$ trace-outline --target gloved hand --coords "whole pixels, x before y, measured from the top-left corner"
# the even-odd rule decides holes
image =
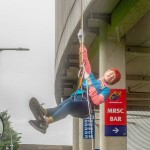
[[[84,78],[87,80],[89,78],[89,74],[85,72],[84,74]]]
[[[86,81],[87,85],[90,86],[92,85],[92,82],[90,78],[87,78]]]
[[[78,33],[78,37],[80,45],[82,43],[84,43],[84,34],[82,29],[80,29]]]
[[[88,86],[92,85],[92,82],[90,77],[88,73],[85,72],[84,75],[84,79],[86,79],[86,82]]]

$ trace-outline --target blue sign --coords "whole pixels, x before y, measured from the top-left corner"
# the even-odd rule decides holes
[[[90,117],[84,118],[83,121],[83,138],[86,139],[94,139],[95,137],[95,122],[94,117],[95,119],[94,114],[92,114],[91,116],[91,120]]]
[[[105,136],[127,136],[127,126],[125,125],[120,126],[122,125],[106,125],[105,128]]]

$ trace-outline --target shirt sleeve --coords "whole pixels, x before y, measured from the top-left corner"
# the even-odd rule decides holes
[[[110,89],[106,87],[99,93],[97,93],[97,91],[92,85],[89,89],[89,95],[93,104],[96,105],[98,105],[106,101],[110,93]]]
[[[84,64],[85,72],[82,73],[85,73],[86,71],[86,73],[90,74],[91,72],[91,67],[88,57],[87,50],[85,46],[84,45],[82,49],[82,46],[80,46],[80,54],[81,54],[83,58],[83,62],[82,63]]]

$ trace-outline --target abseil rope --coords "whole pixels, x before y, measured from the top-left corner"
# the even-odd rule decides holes
[[[80,67],[78,75],[79,79],[79,82],[78,89],[81,88],[82,88],[83,76],[83,67],[82,69],[83,65],[82,67],[83,59],[83,54],[82,56],[83,52],[83,44],[84,40],[83,33],[83,13],[82,0],[81,1],[81,28],[79,32],[80,35],[77,36],[82,36],[80,43],[80,47],[82,50],[81,54],[79,50],[79,69]]]
[[[79,74],[80,72],[79,81],[79,87],[77,88],[82,88],[83,77],[83,73],[85,74],[86,72],[85,67],[83,61],[83,56],[84,42],[83,27],[83,9],[82,0],[81,1],[81,28],[80,30],[82,38],[80,42],[81,54],[79,50],[79,63],[80,67]],[[89,112],[90,124],[91,137],[92,143],[92,150],[96,149],[94,147],[94,138],[92,132],[93,134],[92,127],[92,119],[91,115],[92,117],[91,109],[91,105],[89,99],[89,89],[87,81],[87,78],[86,81],[86,91],[87,95],[88,107]]]
[[[92,108],[90,107],[92,107],[90,103],[89,96],[89,91],[88,82],[86,78],[86,91],[87,95],[88,107],[89,116],[90,122],[90,129],[92,144],[92,150],[96,149],[94,147],[94,139],[93,134],[94,136],[93,132],[95,132],[91,129],[93,129],[93,125],[94,125],[96,124],[92,124]],[[83,63],[83,69],[84,73],[86,73],[85,68]]]

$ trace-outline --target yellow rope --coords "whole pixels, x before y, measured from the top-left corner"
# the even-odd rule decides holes
[[[79,68],[80,68],[78,76],[79,78],[78,88],[81,88],[82,87],[83,77],[83,70],[82,66],[83,58],[82,54],[83,52],[83,36],[82,34],[82,39],[80,44],[80,48],[82,48],[82,52],[79,51]],[[81,1],[81,28],[83,34],[83,9],[82,0]]]

